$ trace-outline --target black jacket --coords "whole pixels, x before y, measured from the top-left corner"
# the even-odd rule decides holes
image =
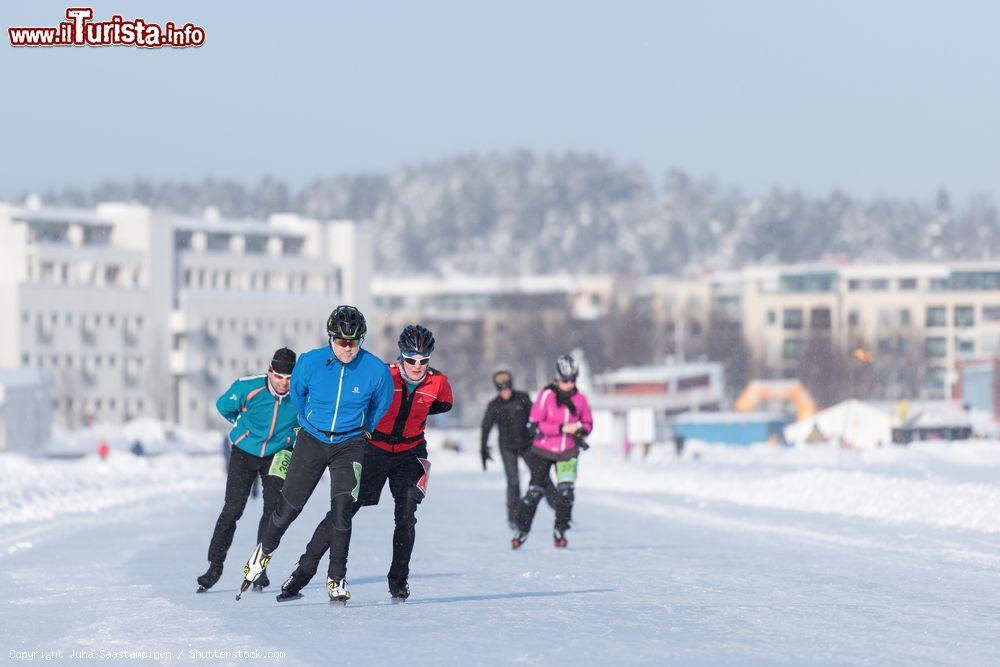
[[[532,402],[527,393],[520,391],[514,390],[510,399],[506,401],[499,396],[490,401],[483,418],[482,425],[481,447],[486,448],[489,434],[495,423],[498,427],[499,433],[499,444],[501,448],[522,449],[530,446],[532,442],[532,432],[528,425]]]

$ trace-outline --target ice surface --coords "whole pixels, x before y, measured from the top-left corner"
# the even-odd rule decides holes
[[[241,562],[252,549],[260,500],[248,503],[221,582],[206,595],[194,595],[195,577],[204,570],[207,545],[224,494],[221,456],[139,458],[115,453],[105,463],[91,457],[72,461],[27,461],[0,455],[0,497],[5,528],[0,535],[0,594],[4,599],[2,651],[69,650],[99,651],[171,651],[172,662],[196,659],[189,651],[282,651],[285,657],[264,663],[397,665],[542,664],[996,664],[999,660],[1000,538],[995,518],[1000,449],[997,443],[965,443],[845,453],[834,450],[692,446],[678,462],[668,450],[653,450],[648,460],[624,463],[601,451],[584,453],[569,550],[557,551],[550,545],[552,511],[542,505],[527,544],[518,553],[510,551],[503,507],[503,481],[496,465],[486,474],[478,470],[478,452],[468,447],[460,454],[436,450],[429,496],[420,508],[411,580],[412,598],[404,605],[390,605],[384,580],[391,548],[392,509],[385,491],[381,506],[363,509],[356,517],[348,576],[354,598],[346,609],[330,608],[319,577],[305,589],[304,599],[278,605],[272,596],[329,502],[325,479],[271,561],[272,590],[234,602]],[[208,664],[243,664],[237,653],[219,653]]]

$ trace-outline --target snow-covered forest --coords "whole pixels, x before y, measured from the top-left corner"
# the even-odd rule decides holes
[[[756,263],[807,261],[830,256],[849,257],[855,261],[977,259],[1000,255],[1000,215],[994,202],[985,195],[954,203],[945,189],[928,195],[926,201],[898,198],[863,199],[838,191],[819,197],[780,187],[756,196],[675,169],[662,175],[594,153],[540,154],[518,151],[484,155],[472,154],[424,164],[404,166],[389,173],[348,174],[317,179],[300,189],[270,177],[253,184],[215,179],[194,182],[112,181],[89,189],[62,188],[40,193],[47,203],[88,206],[103,201],[135,201],[181,213],[200,215],[206,207],[216,207],[224,217],[263,217],[274,212],[290,211],[322,219],[345,218],[370,221],[377,236],[378,270],[394,274],[448,270],[470,273],[678,273],[689,267],[731,268]]]

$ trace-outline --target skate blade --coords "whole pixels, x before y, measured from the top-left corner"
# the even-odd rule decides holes
[[[241,600],[243,594],[251,585],[251,581],[244,580],[241,584],[240,590],[236,597],[237,601]]]
[[[406,598],[398,597],[392,597],[391,599],[391,603],[395,605],[402,604],[406,603]]]
[[[209,589],[203,586],[198,586],[200,587],[196,590],[196,594],[202,594],[207,592],[208,590]]]
[[[300,593],[297,593],[292,595],[288,595],[280,594],[276,596],[276,601],[280,603],[290,601],[296,600],[304,597],[304,595]]]
[[[265,589],[265,587],[259,584],[254,584],[252,588],[253,592],[259,593],[263,593]]]
[[[346,607],[347,605],[347,601],[346,599],[344,600],[332,600],[330,601],[330,605],[336,607]]]

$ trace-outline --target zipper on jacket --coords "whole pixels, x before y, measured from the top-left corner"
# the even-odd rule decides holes
[[[346,367],[342,364],[338,386],[338,390],[334,413],[330,430],[331,434],[330,439],[331,444],[333,444],[334,435],[333,434],[336,430],[336,424],[339,411],[339,406],[341,398],[343,380],[344,372]]]
[[[262,443],[259,457],[263,458],[267,442],[268,442],[273,435],[278,411],[282,398],[279,396],[275,398],[274,408],[272,416],[272,420],[268,434]]]
[[[251,433],[248,429],[243,435],[239,437],[236,441],[232,442],[232,445],[235,446],[237,445]]]
[[[565,451],[566,447],[566,433],[562,431],[562,437],[560,451],[561,452]],[[564,407],[564,419],[563,423],[564,427],[568,422],[569,416],[569,409]]]

